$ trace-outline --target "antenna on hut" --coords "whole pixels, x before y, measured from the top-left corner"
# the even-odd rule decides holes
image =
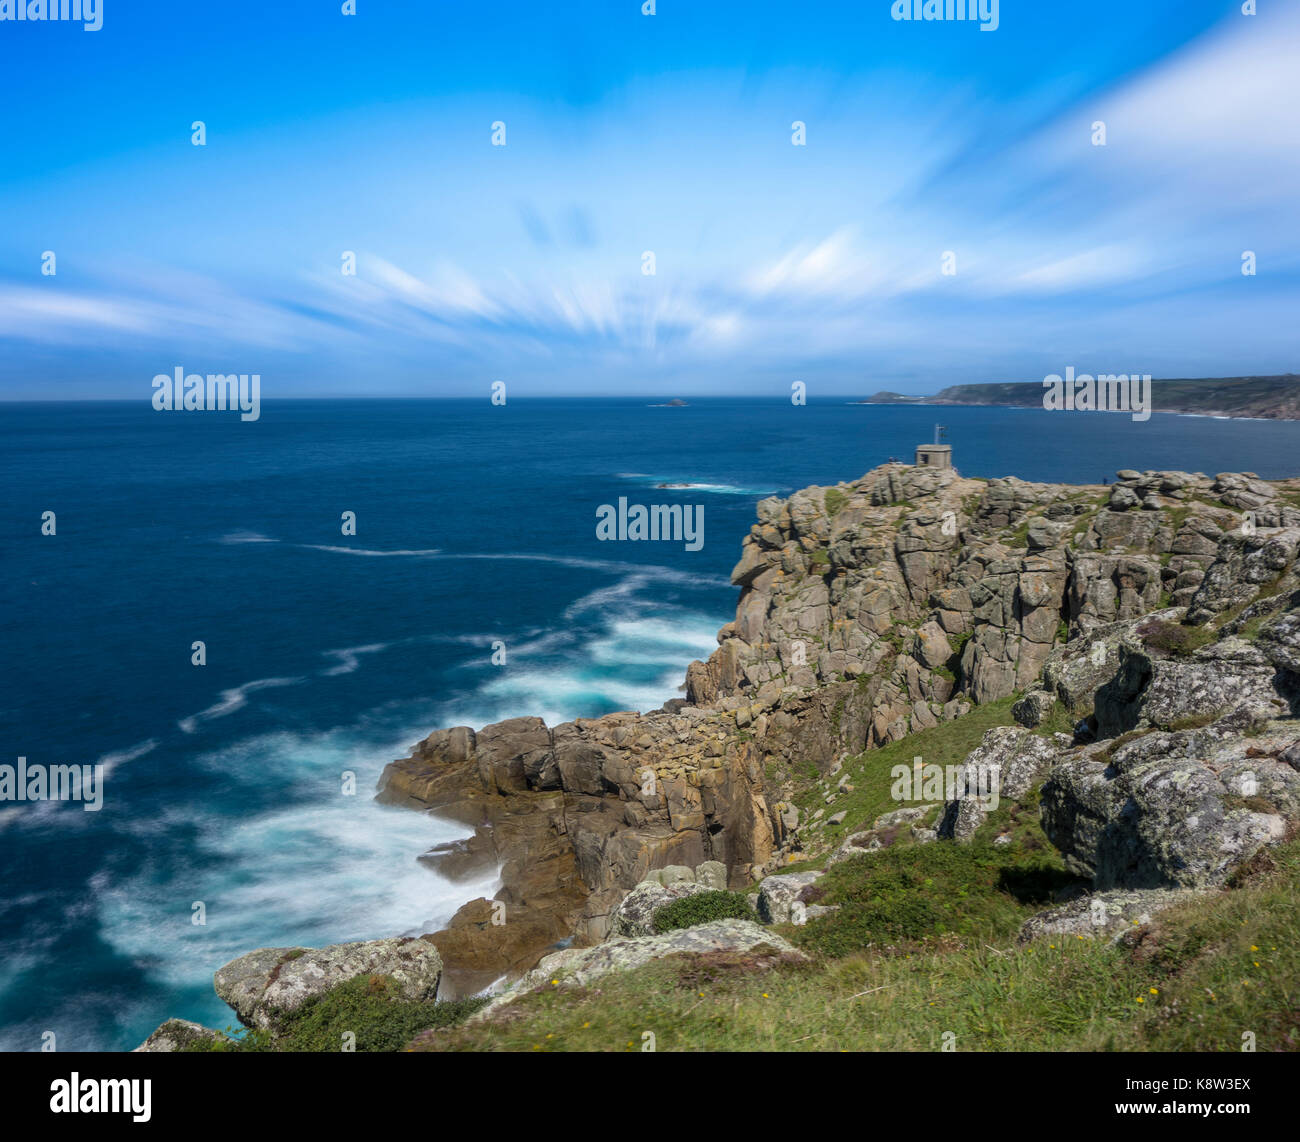
[[[943,435],[946,431],[946,426],[935,425],[934,444],[930,445],[918,445],[916,451],[916,465],[921,466],[937,467],[946,469],[952,467],[952,446],[941,442]]]

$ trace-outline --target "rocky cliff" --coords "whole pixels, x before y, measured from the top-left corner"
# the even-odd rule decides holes
[[[437,731],[384,771],[377,796],[385,802],[438,812],[474,827],[472,839],[429,853],[425,859],[453,880],[494,865],[501,869],[500,909],[480,900],[466,906],[435,940],[451,981],[461,972],[468,983],[531,967],[544,950],[571,937],[579,946],[602,940],[623,897],[653,869],[721,862],[732,887],[742,887],[816,850],[816,836],[789,801],[812,775],[828,775],[843,758],[959,716],[975,705],[1023,692],[1027,720],[1059,702],[1093,719],[1084,733],[1106,735],[1178,721],[1159,705],[1196,707],[1196,681],[1142,661],[1141,639],[1106,637],[1163,608],[1168,624],[1264,620],[1250,602],[1293,570],[1300,533],[1300,481],[1268,483],[1252,475],[1121,471],[1114,486],[1076,486],[962,478],[958,473],[893,464],[848,483],[762,501],[731,578],[741,588],[735,619],[720,630],[716,652],[687,669],[685,696],[652,713],[622,713],[550,727],[534,717]],[[1277,700],[1274,657],[1253,647],[1196,671],[1201,682],[1218,669],[1220,687],[1252,686],[1260,703]],[[1299,654],[1300,631],[1282,602],[1270,634],[1277,655]]]

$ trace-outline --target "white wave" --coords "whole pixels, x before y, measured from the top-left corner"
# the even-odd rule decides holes
[[[200,985],[223,963],[259,946],[308,946],[435,931],[444,925],[461,904],[478,896],[492,896],[500,882],[495,871],[464,883],[451,883],[415,859],[432,846],[468,835],[467,826],[374,802],[370,791],[386,756],[398,756],[396,744],[377,745],[346,729],[315,735],[259,735],[200,758],[199,764],[226,772],[234,785],[257,780],[267,769],[293,777],[286,807],[249,817],[203,816],[182,805],[147,820],[131,820],[122,826],[133,835],[153,839],[170,829],[198,826],[199,833],[192,855],[180,865],[148,863],[122,882],[101,871],[91,881],[103,937],[121,953],[149,963],[153,973],[173,984]],[[356,794],[343,793],[342,773],[356,774]],[[193,903],[202,901],[206,923],[192,924]]]
[[[278,543],[279,541],[256,532],[238,531],[220,537],[218,541],[223,544],[258,543]]]
[[[301,544],[290,545],[304,549],[367,557],[429,557],[441,554],[441,549],[403,549],[387,550],[349,547],[333,545]]]
[[[608,587],[597,589],[576,600],[565,609],[563,615],[564,621],[571,621],[581,615],[593,610],[606,610],[613,604],[626,601],[634,596],[642,588],[648,585],[649,576],[633,574]]]
[[[718,646],[716,635],[704,624],[708,621],[700,617],[696,625],[690,626],[660,618],[621,620],[615,623],[611,635],[593,643],[589,651],[594,661],[605,663],[662,663],[678,661],[687,653],[706,659]]]
[[[337,665],[321,672],[326,677],[348,674],[355,672],[360,667],[360,655],[377,653],[389,648],[390,643],[377,643],[354,647],[328,650],[321,652],[322,656],[335,658],[339,660]]]
[[[731,586],[730,581],[721,577],[681,571],[672,568],[612,560],[600,560],[577,557],[522,553],[493,554],[479,553],[457,553],[440,556],[445,559],[542,562],[575,568],[644,575],[648,579],[660,582],[697,586]]]
[[[717,647],[715,618],[684,612],[669,617],[641,614],[655,605],[608,593],[592,603],[607,606],[617,601],[632,604],[632,610],[608,621],[604,632],[567,656],[565,661],[544,667],[506,667],[502,673],[483,684],[468,700],[443,707],[451,719],[442,724],[482,725],[516,716],[538,716],[551,726],[582,717],[590,717],[609,709],[648,711],[659,707],[670,698],[681,697],[687,664],[694,658],[705,658]],[[516,655],[510,661],[517,664],[522,656]]]
[[[147,740],[122,750],[107,753],[101,756],[95,764],[103,766],[103,775],[107,777],[120,765],[128,763],[152,752],[158,745],[157,739],[151,738]]]
[[[550,727],[582,717],[593,717],[600,705],[619,710],[643,712],[657,708],[670,698],[680,697],[681,673],[667,672],[653,683],[640,683],[609,678],[592,679],[570,672],[539,670],[513,673],[484,685],[476,699],[489,703],[489,712],[472,715],[463,722],[477,727],[512,717],[528,715],[540,717]]]
[[[247,703],[247,695],[263,689],[297,685],[305,680],[300,677],[293,678],[272,678],[256,680],[221,692],[220,701],[198,713],[182,719],[177,724],[185,734],[193,734],[197,730],[198,723],[226,716],[244,707]]]
[[[288,543],[283,546],[328,553],[380,557],[403,557],[428,559],[506,562],[517,561],[544,563],[580,569],[625,573],[632,572],[644,574],[655,581],[694,586],[730,586],[730,580],[721,577],[677,570],[673,568],[612,560],[530,553],[489,553],[447,552],[437,549],[397,549],[389,550],[315,544]],[[280,543],[282,541],[261,536],[238,533],[233,536],[224,536],[218,541],[224,543]],[[740,490],[744,495],[752,492]]]
[[[672,483],[666,488],[660,488],[656,485],[657,490],[678,490],[703,491],[718,494],[748,496],[768,496],[776,494],[777,489],[748,487],[724,484],[685,482],[680,484]]]
[[[644,487],[661,491],[697,491],[728,495],[755,496],[767,496],[776,494],[779,489],[763,488],[706,481],[685,480],[633,473],[617,473],[615,477],[638,481]]]

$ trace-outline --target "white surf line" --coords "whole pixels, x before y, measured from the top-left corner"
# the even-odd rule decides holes
[[[303,677],[283,678],[277,677],[257,680],[220,692],[220,701],[194,715],[181,719],[177,724],[183,733],[190,734],[196,732],[198,723],[226,716],[242,708],[247,705],[247,695],[263,689],[297,685],[304,681]]]
[[[437,549],[408,549],[386,550],[315,544],[291,543],[262,536],[224,536],[218,542],[227,544],[246,543],[266,543],[317,551],[366,557],[403,557],[450,560],[526,561],[547,563],[575,568],[624,573],[630,572],[648,575],[660,581],[686,585],[731,587],[730,580],[722,577],[682,571],[657,565],[529,553],[452,553]]]

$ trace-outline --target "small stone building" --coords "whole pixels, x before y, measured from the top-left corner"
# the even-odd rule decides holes
[[[948,469],[952,468],[952,446],[945,444],[925,444],[917,446],[915,464],[921,466]]]

